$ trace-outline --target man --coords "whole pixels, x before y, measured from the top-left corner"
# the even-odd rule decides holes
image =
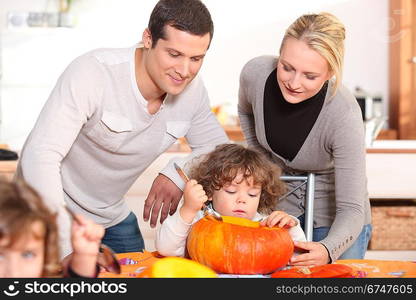
[[[122,198],[142,172],[179,137],[185,136],[193,152],[185,159],[173,159],[160,173],[154,181],[144,206],[144,219],[154,226],[161,211],[160,222],[176,210],[184,185],[173,166],[174,161],[182,166],[193,157],[209,151],[218,144],[228,142],[228,138],[210,110],[208,96],[202,81],[197,75],[210,44],[214,32],[210,13],[200,0],[160,0],[151,14],[148,27],[144,30],[141,43],[126,49],[98,49],[85,54],[74,60],[60,77],[23,148],[17,174],[38,190],[48,204],[59,212],[60,233],[63,257],[71,252],[69,240],[69,217],[61,208],[63,200],[76,213],[85,215],[106,228],[103,242],[118,252],[141,251],[145,246],[135,217]]]

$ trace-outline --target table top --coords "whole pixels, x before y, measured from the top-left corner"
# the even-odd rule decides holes
[[[354,270],[352,278],[416,278],[416,262],[408,261],[367,260],[338,260],[336,263],[348,265]],[[139,277],[142,272],[162,257],[155,251],[153,252],[146,251],[142,252],[121,253],[116,255],[122,267],[121,275],[108,272],[101,272],[98,277],[101,278],[130,278]]]

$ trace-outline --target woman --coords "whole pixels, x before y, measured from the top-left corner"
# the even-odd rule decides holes
[[[298,175],[310,172],[316,173],[313,242],[295,242],[295,246],[307,252],[291,259],[291,264],[297,266],[304,265],[309,266],[325,264],[343,258],[363,258],[371,235],[371,215],[366,183],[364,129],[360,109],[355,98],[341,83],[344,48],[345,28],[336,17],[327,13],[302,15],[287,29],[281,45],[279,57],[265,56],[252,59],[243,68],[240,79],[239,102],[239,115],[242,129],[248,144],[264,151],[276,163],[282,168],[285,175]],[[305,189],[296,191],[277,204],[277,208],[304,220],[304,203]],[[289,189],[297,183],[289,183]]]

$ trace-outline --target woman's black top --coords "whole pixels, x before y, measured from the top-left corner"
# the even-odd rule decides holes
[[[277,69],[275,69],[269,76],[265,84],[264,95],[264,116],[266,139],[271,149],[280,156],[290,161],[294,159],[301,148],[317,119],[322,108],[328,87],[328,82],[326,82],[318,93],[312,97],[296,104],[289,103],[284,98],[277,82]]]

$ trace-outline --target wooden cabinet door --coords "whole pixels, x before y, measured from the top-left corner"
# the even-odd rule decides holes
[[[416,139],[416,0],[390,0],[390,26],[389,39],[390,61],[389,65],[390,83],[390,111],[389,116],[390,124],[390,128],[397,130],[399,139]]]

